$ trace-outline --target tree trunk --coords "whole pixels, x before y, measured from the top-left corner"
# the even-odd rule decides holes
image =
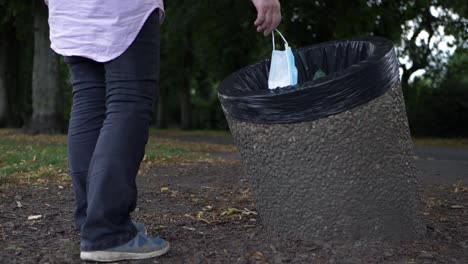
[[[0,44],[0,127],[6,126],[8,114],[7,116],[8,109],[7,90],[7,81],[6,83],[7,75],[7,70],[6,72],[7,66],[7,50],[8,46],[7,41],[1,41]]]
[[[157,123],[156,127],[160,129],[163,129],[168,127],[167,117],[168,113],[167,109],[167,105],[166,103],[168,99],[167,96],[167,89],[163,87],[159,86],[159,93],[157,113]]]
[[[184,70],[185,72],[182,83],[181,87],[179,87],[178,92],[180,106],[181,116],[181,129],[190,129],[192,125],[191,118],[191,105],[190,82],[191,78],[192,74],[191,74],[193,66],[193,50],[192,35],[190,30],[186,35],[184,43],[185,45],[184,62]]]
[[[59,60],[58,55],[53,52],[50,48],[48,18],[47,8],[43,3],[35,5],[34,26],[34,55],[33,64],[32,87],[32,100],[33,112],[32,117],[24,132],[35,134],[40,133],[59,133],[63,132],[64,123],[63,118],[62,95],[59,82]]]
[[[413,71],[411,71],[407,69],[404,68],[403,71],[401,78],[401,84],[403,92],[403,96],[404,95],[406,99],[406,97],[408,93],[409,87],[409,78],[410,78]],[[404,65],[403,67],[405,67]]]
[[[181,117],[181,129],[187,130],[186,129],[191,129],[191,107],[190,88],[188,82],[184,82],[184,83],[183,87],[179,87],[179,94],[178,92],[179,98]]]

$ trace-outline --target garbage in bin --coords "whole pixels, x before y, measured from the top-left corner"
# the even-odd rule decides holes
[[[319,70],[317,71],[316,71],[314,75],[312,80],[314,81],[324,77],[326,76],[326,73],[320,70]]]
[[[371,37],[331,42],[299,49],[294,54],[299,76],[298,85],[272,90],[268,89],[269,60],[248,66],[229,76],[220,84],[218,94],[232,134],[240,152],[243,165],[251,184],[261,222],[270,232],[295,239],[322,241],[354,241],[359,240],[384,241],[406,241],[416,239],[423,235],[425,228],[421,216],[421,202],[418,197],[412,146],[399,78],[398,63],[392,42],[383,38]]]

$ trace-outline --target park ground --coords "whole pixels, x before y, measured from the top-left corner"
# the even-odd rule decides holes
[[[468,140],[458,139],[443,140],[433,139],[414,139],[415,151],[414,160],[419,172],[419,188],[424,204],[424,215],[427,231],[426,239],[398,246],[390,245],[369,246],[365,248],[358,244],[345,246],[321,245],[303,241],[294,241],[268,236],[262,227],[261,220],[257,214],[249,183],[244,173],[237,150],[228,133],[199,131],[185,132],[170,130],[152,130],[151,135],[137,181],[139,188],[139,205],[133,216],[135,220],[145,223],[150,235],[159,235],[171,242],[172,248],[168,254],[159,258],[127,263],[461,263],[468,263],[468,173]],[[14,130],[0,130],[0,263],[79,263],[79,234],[74,230],[72,218],[74,198],[67,169],[66,150],[66,136],[25,136]]]

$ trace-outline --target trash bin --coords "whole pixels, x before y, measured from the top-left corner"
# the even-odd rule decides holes
[[[417,192],[416,170],[413,164],[412,143],[399,78],[398,63],[392,42],[382,38],[372,37],[333,42],[302,48],[293,53],[299,73],[298,85],[272,90],[268,90],[269,59],[246,67],[227,77],[219,86],[218,94],[232,134],[240,152],[243,165],[251,183],[256,204],[262,224],[269,232],[290,238],[317,241],[407,241],[417,239],[426,232],[421,213],[421,201]],[[327,76],[313,81],[314,74],[321,69]]]

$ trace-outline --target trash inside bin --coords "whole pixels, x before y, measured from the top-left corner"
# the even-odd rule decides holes
[[[343,241],[372,240],[407,241],[421,237],[425,229],[421,217],[421,203],[418,197],[412,146],[399,79],[398,63],[392,42],[386,39],[373,37],[333,42],[302,48],[294,52],[299,78],[298,85],[272,90],[268,90],[269,59],[247,67],[227,77],[220,85],[218,94],[232,134],[240,152],[245,171],[250,180],[262,224],[273,233],[292,238],[319,241]]]

